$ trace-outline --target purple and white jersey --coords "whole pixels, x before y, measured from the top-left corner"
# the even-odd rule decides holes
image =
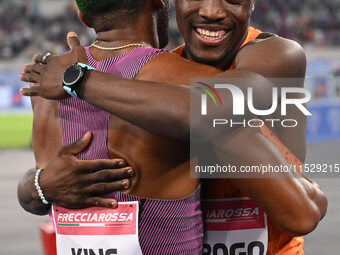
[[[139,205],[139,244],[144,255],[152,255],[181,254],[196,255],[200,254],[202,249],[203,229],[203,225],[202,214],[200,206],[200,187],[196,192],[185,198],[177,200],[162,200],[143,198],[129,195],[119,192],[114,192],[108,196],[115,198],[120,202],[138,201]],[[64,146],[70,144],[83,136],[86,131],[92,131],[93,137],[89,147],[77,156],[80,160],[108,159],[107,138],[108,133],[107,129],[110,118],[110,113],[100,109],[82,100],[75,98],[68,98],[60,101],[60,114],[63,142]],[[99,62],[95,61],[87,46],[86,51],[88,59],[89,65],[93,67],[98,71],[109,73],[126,78],[133,79],[146,63],[156,56],[166,51],[147,47],[138,47],[123,55],[116,57],[104,59]]]

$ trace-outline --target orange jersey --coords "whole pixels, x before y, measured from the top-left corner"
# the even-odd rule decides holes
[[[268,218],[268,244],[267,255],[303,255],[303,247],[304,241],[303,237],[294,237],[282,231],[272,222]],[[206,194],[208,199],[238,198],[242,197],[246,197],[239,189],[235,187],[231,181],[227,179],[216,179],[212,180],[206,180],[205,183],[209,188],[205,189]],[[275,145],[285,159],[287,163],[298,166],[304,164],[298,160],[288,149],[271,131],[268,127],[264,126],[261,129],[262,134]],[[251,27],[249,27],[247,36],[241,47],[254,40],[261,34],[261,31]],[[184,48],[184,44],[172,51],[177,54],[182,55]],[[235,58],[232,64],[228,70],[231,70],[235,68]]]

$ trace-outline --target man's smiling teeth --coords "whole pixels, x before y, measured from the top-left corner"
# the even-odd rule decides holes
[[[216,31],[212,31],[200,28],[197,28],[196,30],[200,35],[206,39],[210,40],[214,40],[221,39],[226,33],[226,31],[224,30]]]

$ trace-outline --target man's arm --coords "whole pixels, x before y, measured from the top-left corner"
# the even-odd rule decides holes
[[[150,131],[182,139],[189,139],[190,123],[189,111],[190,99],[190,92],[193,100],[200,100],[201,93],[193,87],[183,86],[189,84],[191,77],[250,78],[256,78],[256,83],[237,84],[247,96],[248,87],[254,87],[254,104],[260,109],[269,109],[272,103],[272,87],[281,85],[272,83],[266,78],[285,77],[304,77],[306,63],[304,53],[300,46],[293,42],[282,38],[273,37],[256,43],[249,44],[240,51],[237,57],[235,70],[222,72],[223,71],[207,66],[190,62],[174,54],[166,53],[156,57],[152,60],[141,70],[136,79],[158,81],[152,82],[125,79],[94,71],[88,72],[78,91],[79,95],[92,104],[139,126]],[[69,54],[59,57],[50,57],[47,66],[38,64],[26,67],[20,78],[25,81],[38,82],[42,85],[31,89],[23,89],[22,94],[33,96],[38,95],[46,98],[53,99],[65,96],[62,86],[61,78],[68,65],[80,61],[86,61],[86,56],[77,39],[69,38],[69,43],[73,51]],[[225,94],[223,107],[216,109],[215,113],[210,114],[211,118],[223,112],[224,118],[233,118],[232,94]],[[206,139],[213,134],[204,132],[209,121],[203,122],[197,125],[197,130],[191,130],[195,137]],[[36,60],[41,62],[41,55],[37,55]],[[251,113],[247,112],[245,118],[251,117]],[[231,132],[231,128],[225,132]]]
[[[289,173],[283,171],[279,173],[255,173],[241,173],[237,175],[245,178],[235,178],[231,180],[236,187],[249,197],[268,214],[268,217],[284,231],[298,236],[307,234],[313,230],[326,213],[327,207],[327,198],[318,185],[314,182],[293,172]],[[238,168],[246,166],[252,167],[256,166],[260,167],[269,165],[274,167],[281,166],[291,167],[285,161],[276,147],[256,128],[243,128],[229,136],[223,135],[213,140],[213,150],[219,161],[220,165],[231,165]]]
[[[91,141],[91,133],[87,133],[83,138],[68,146],[64,146],[51,158],[39,177],[39,183],[42,190],[47,201],[69,209],[82,208],[96,206],[114,208],[118,205],[116,200],[102,197],[103,194],[107,194],[113,191],[127,189],[130,185],[130,180],[134,175],[134,171],[129,167],[124,167],[124,162],[121,160],[100,160],[86,161],[78,160],[75,155],[85,149]],[[25,173],[19,182],[17,192],[18,198],[21,205],[28,212],[39,215],[43,215],[48,213],[50,206],[43,204],[34,185],[34,180],[36,169],[31,169]],[[38,168],[43,167],[39,164]]]

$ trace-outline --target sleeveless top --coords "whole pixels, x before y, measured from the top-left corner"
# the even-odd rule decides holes
[[[144,255],[164,254],[178,254],[199,255],[202,249],[203,226],[202,212],[200,208],[200,186],[192,195],[178,200],[160,200],[143,198],[125,194],[121,192],[114,192],[106,196],[114,198],[121,202],[138,201],[139,205],[139,241],[140,247]],[[110,117],[110,113],[104,111],[82,100],[75,98],[68,98],[60,101],[60,115],[62,132],[63,144],[67,145],[72,143],[84,135],[85,131],[92,131],[93,135],[90,146],[84,151],[77,155],[80,160],[109,159],[107,146],[107,130]],[[109,73],[126,78],[133,79],[148,61],[166,51],[147,47],[142,47],[136,48],[121,56],[104,59],[98,62],[92,57],[89,47],[85,48],[88,59],[89,65],[97,69],[97,71]]]
[[[304,241],[303,237],[294,237],[282,231],[269,219],[268,222],[268,246],[267,255],[303,255],[303,247]],[[207,189],[207,195],[209,199],[222,198],[228,198],[247,197],[239,189],[234,186],[230,180],[226,179],[217,179],[209,182],[209,189]],[[304,165],[275,135],[265,124],[261,129],[262,134],[276,146],[288,164],[299,166]],[[252,27],[249,27],[247,36],[241,47],[254,40],[262,33],[261,31]],[[184,44],[172,51],[177,54],[182,55],[185,46]],[[231,66],[227,70],[235,69],[235,57]],[[297,169],[301,169],[298,166]]]

